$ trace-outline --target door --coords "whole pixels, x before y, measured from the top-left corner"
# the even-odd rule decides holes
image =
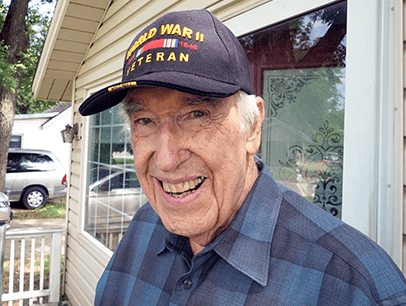
[[[345,101],[345,94],[347,10],[347,2],[343,1],[313,11],[277,24],[269,26],[239,37],[248,57],[255,94],[264,97],[266,113],[262,131],[262,142],[259,155],[270,169],[275,179],[335,216],[341,219],[342,203],[344,119]]]

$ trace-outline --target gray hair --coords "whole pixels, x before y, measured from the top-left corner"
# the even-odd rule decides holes
[[[236,105],[238,109],[241,116],[240,127],[242,132],[246,132],[254,127],[256,119],[259,115],[259,109],[256,102],[256,95],[249,95],[243,91],[239,90]]]
[[[242,132],[247,132],[248,130],[253,128],[257,117],[259,114],[259,110],[255,100],[256,96],[254,95],[249,95],[241,90],[236,94],[238,94],[237,98],[236,105],[241,117],[240,120],[240,128]],[[119,116],[124,120],[125,124],[125,128],[130,125],[129,116],[134,112],[138,110],[138,106],[134,103],[132,103],[129,97],[130,90],[127,95],[121,102],[120,107]]]

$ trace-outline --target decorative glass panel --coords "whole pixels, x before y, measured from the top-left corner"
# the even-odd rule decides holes
[[[310,201],[341,219],[344,119],[346,32],[346,1],[239,38],[249,58],[252,80],[256,94],[264,98],[266,111],[260,155],[271,170],[275,179],[305,197]]]

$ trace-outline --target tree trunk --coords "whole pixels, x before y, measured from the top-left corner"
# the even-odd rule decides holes
[[[0,41],[3,41],[3,45],[8,46],[9,55],[7,59],[11,64],[15,64],[19,62],[23,62],[23,58],[19,52],[26,52],[29,44],[29,38],[26,33],[27,31],[26,20],[25,20],[27,13],[29,0],[12,0],[5,20],[3,28],[0,33]],[[5,188],[5,181],[7,162],[7,157],[10,139],[12,134],[16,104],[17,90],[20,79],[18,75],[16,75],[17,85],[15,89],[9,90],[0,86],[0,191],[4,192]]]
[[[0,191],[5,192],[5,178],[6,174],[7,158],[9,146],[10,138],[11,138],[14,121],[15,109],[15,103],[16,99],[15,95],[11,92],[0,89],[0,96],[1,100],[0,111]]]

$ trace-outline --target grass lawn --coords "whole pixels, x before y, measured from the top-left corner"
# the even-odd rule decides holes
[[[20,209],[16,205],[12,205],[13,215],[13,219],[19,220],[28,219],[48,219],[61,218],[65,218],[66,212],[66,205],[65,201],[60,201],[56,202],[52,202],[48,203],[43,207],[35,210]]]

